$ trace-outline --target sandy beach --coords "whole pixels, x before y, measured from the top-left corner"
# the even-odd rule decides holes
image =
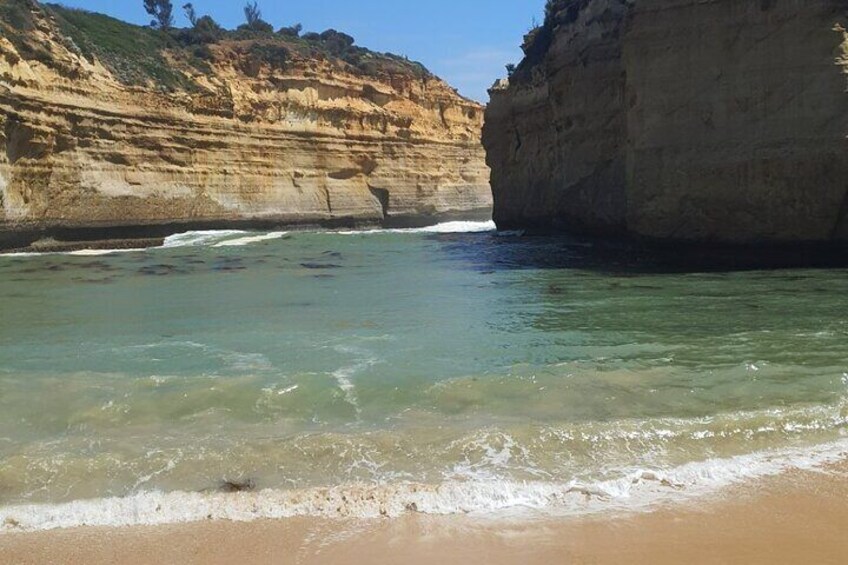
[[[69,565],[119,563],[131,565],[155,563],[252,564],[277,563],[320,564],[468,564],[631,563],[673,564],[682,562],[701,563],[845,563],[848,555],[848,466],[844,464],[819,471],[798,472],[726,489],[714,500],[694,499],[682,504],[657,509],[649,513],[592,516],[583,518],[502,520],[469,516],[436,517],[416,515],[393,520],[343,521],[300,519],[246,523],[211,522],[154,527],[122,528],[88,528],[0,536],[0,562],[23,564],[63,563]]]

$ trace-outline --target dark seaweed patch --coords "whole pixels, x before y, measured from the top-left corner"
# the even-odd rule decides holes
[[[247,268],[244,264],[243,260],[239,258],[219,258],[216,262],[213,268],[215,271],[224,272],[228,272],[241,271]]]
[[[234,493],[255,491],[257,487],[255,479],[247,479],[239,481],[225,480],[220,483],[218,490],[224,493]]]
[[[157,264],[155,265],[149,265],[142,267],[138,270],[138,273],[147,276],[165,276],[179,273],[180,271],[176,266],[168,264]]]
[[[73,280],[74,282],[78,282],[86,284],[110,284],[115,282],[115,278],[106,276],[108,277],[97,278],[81,277],[74,277]]]
[[[93,261],[91,262],[84,263],[77,265],[79,268],[93,270],[97,270],[107,272],[115,271],[117,268],[105,262],[101,261]]]
[[[339,269],[343,266],[335,264],[325,264],[319,263],[307,262],[305,263],[300,263],[301,267],[308,269],[320,270],[333,269]]]

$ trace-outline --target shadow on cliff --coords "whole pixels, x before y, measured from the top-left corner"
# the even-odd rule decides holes
[[[491,271],[527,269],[583,269],[623,276],[644,274],[718,272],[804,268],[819,269],[848,268],[848,245],[837,246],[805,245],[755,247],[636,243],[617,240],[603,240],[555,235],[524,236],[508,233],[490,234],[456,234],[435,236],[445,245],[445,250],[454,257],[468,262],[481,271]]]

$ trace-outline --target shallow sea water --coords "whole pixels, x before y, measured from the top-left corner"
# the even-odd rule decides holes
[[[494,233],[490,224],[456,223],[421,230],[309,233],[190,232],[169,238],[164,249],[0,257],[0,530],[39,529],[87,524],[164,523],[213,517],[237,519],[299,515],[397,515],[405,512],[592,511],[648,504],[660,499],[699,494],[741,480],[843,457],[848,451],[848,270],[689,271],[665,268],[626,250],[600,253],[584,241]]]

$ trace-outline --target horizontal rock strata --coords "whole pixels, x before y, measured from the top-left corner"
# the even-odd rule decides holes
[[[154,81],[130,85],[96,57],[82,55],[63,33],[55,14],[31,2],[33,27],[17,45],[8,32],[0,39],[0,240],[11,241],[21,234],[36,234],[55,229],[168,225],[228,225],[232,223],[306,224],[419,222],[446,215],[486,214],[492,204],[487,169],[479,139],[484,108],[460,96],[440,79],[402,63],[384,72],[363,73],[341,61],[325,56],[308,57],[273,40],[222,41],[208,46],[207,65],[203,72],[175,61],[168,71],[186,83],[166,88]],[[256,56],[257,46],[284,50],[285,63],[277,64]]]
[[[848,240],[848,4],[840,0],[562,0],[554,2],[546,25],[527,37],[526,57],[509,82],[493,89],[484,131],[495,199],[495,219],[500,227],[553,229],[600,235],[624,235],[648,240],[744,243],[827,242]]]

